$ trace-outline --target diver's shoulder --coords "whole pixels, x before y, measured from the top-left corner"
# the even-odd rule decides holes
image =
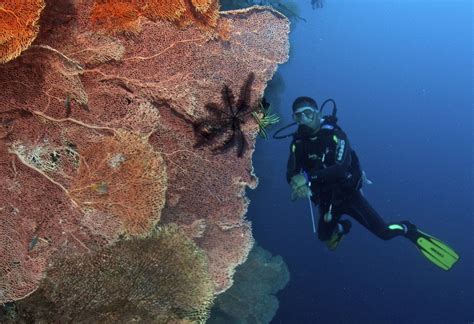
[[[321,125],[320,130],[318,131],[325,133],[332,133],[330,134],[341,132],[343,133],[343,131],[341,127],[337,124],[333,123],[327,123],[323,122]]]
[[[335,135],[340,138],[346,138],[347,136],[343,129],[337,124],[331,123],[323,123],[319,131],[319,134],[325,136],[331,137]]]

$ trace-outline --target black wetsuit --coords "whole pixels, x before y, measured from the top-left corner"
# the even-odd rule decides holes
[[[335,124],[323,122],[319,131],[315,132],[304,126],[300,126],[291,143],[290,152],[287,168],[287,181],[291,182],[291,177],[303,171],[307,173],[311,179],[312,200],[319,208],[318,237],[323,241],[329,240],[339,222],[342,225],[346,234],[349,230],[351,223],[347,220],[341,220],[341,216],[345,214],[352,217],[374,234],[385,241],[397,236],[405,234],[403,229],[397,226],[388,226],[361,193],[362,181],[362,174],[360,165],[355,151],[351,149],[346,134]],[[331,221],[326,222],[323,217],[330,209],[332,216]]]

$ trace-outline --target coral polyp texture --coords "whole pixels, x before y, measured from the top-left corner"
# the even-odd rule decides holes
[[[21,52],[29,47],[36,37],[39,30],[38,21],[45,4],[43,0],[5,0],[0,2],[0,63],[5,63],[19,56]]]
[[[253,243],[250,224],[245,218],[248,203],[244,188],[257,186],[251,161],[259,125],[251,118],[240,127],[249,147],[239,159],[233,149],[216,155],[208,146],[196,147],[193,123],[210,115],[205,104],[220,101],[222,85],[239,90],[251,72],[255,77],[249,98],[250,105],[255,104],[279,64],[288,60],[288,19],[273,10],[261,7],[221,13],[215,27],[227,26],[228,39],[216,38],[197,25],[177,26],[174,22],[141,16],[136,23],[136,32],[111,34],[97,30],[89,18],[95,3],[91,0],[48,1],[40,19],[41,30],[34,44],[17,59],[0,65],[0,286],[0,302],[23,299],[37,290],[41,279],[48,276],[45,266],[69,255],[88,256],[124,238],[129,242],[138,237],[147,237],[156,225],[174,224],[201,249],[208,259],[208,270],[217,294],[232,285],[232,275],[236,266],[245,260]],[[203,1],[187,1],[200,10],[207,10]],[[215,5],[210,3],[206,13]]]
[[[184,320],[203,323],[208,316],[214,293],[213,283],[207,271],[207,258],[194,242],[181,233],[176,226],[165,226],[153,232],[146,238],[123,240],[86,255],[69,255],[58,259],[49,266],[40,288],[34,294],[18,303],[19,314],[25,322],[66,323],[107,323],[117,320],[121,323],[135,322],[162,323]]]

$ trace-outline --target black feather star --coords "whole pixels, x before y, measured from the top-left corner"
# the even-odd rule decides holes
[[[237,103],[231,89],[225,84],[221,93],[223,106],[221,107],[215,103],[208,103],[205,107],[210,114],[209,118],[199,120],[193,124],[194,130],[199,139],[194,147],[200,147],[204,145],[214,145],[220,138],[225,137],[221,142],[211,150],[218,153],[225,153],[235,146],[237,147],[237,156],[242,157],[248,146],[247,141],[241,127],[245,122],[247,117],[251,115],[254,109],[250,104],[252,85],[255,79],[255,73],[250,73],[240,91],[240,95]]]

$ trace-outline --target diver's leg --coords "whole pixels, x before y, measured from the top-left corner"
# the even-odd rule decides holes
[[[318,228],[318,233],[319,239],[325,243],[329,250],[334,251],[338,246],[343,238],[345,234],[349,233],[352,225],[349,220],[341,220],[341,216],[345,213],[344,211],[345,209],[343,205],[332,206],[330,209],[330,205],[325,206],[320,204],[320,208],[319,212],[320,214]],[[330,217],[326,217],[324,216],[330,214]]]
[[[397,236],[404,235],[406,232],[406,227],[400,223],[387,224],[361,193],[360,191],[356,191],[349,197],[347,209],[347,214],[354,218],[362,225],[375,235],[384,240],[389,240]]]
[[[408,221],[404,221],[397,223],[392,223],[387,225],[374,209],[370,205],[359,191],[350,197],[347,213],[380,238],[384,240],[388,240],[394,237],[402,235],[412,241],[427,259],[434,264],[444,270],[449,270],[459,260],[459,256],[453,248],[440,240],[420,230],[414,225]]]
[[[319,205],[319,209],[318,232],[318,238],[322,241],[328,241],[331,237],[338,224],[338,221],[336,217],[334,217],[328,222],[324,220],[324,216],[329,210],[329,204],[327,203],[322,203],[322,201]]]

